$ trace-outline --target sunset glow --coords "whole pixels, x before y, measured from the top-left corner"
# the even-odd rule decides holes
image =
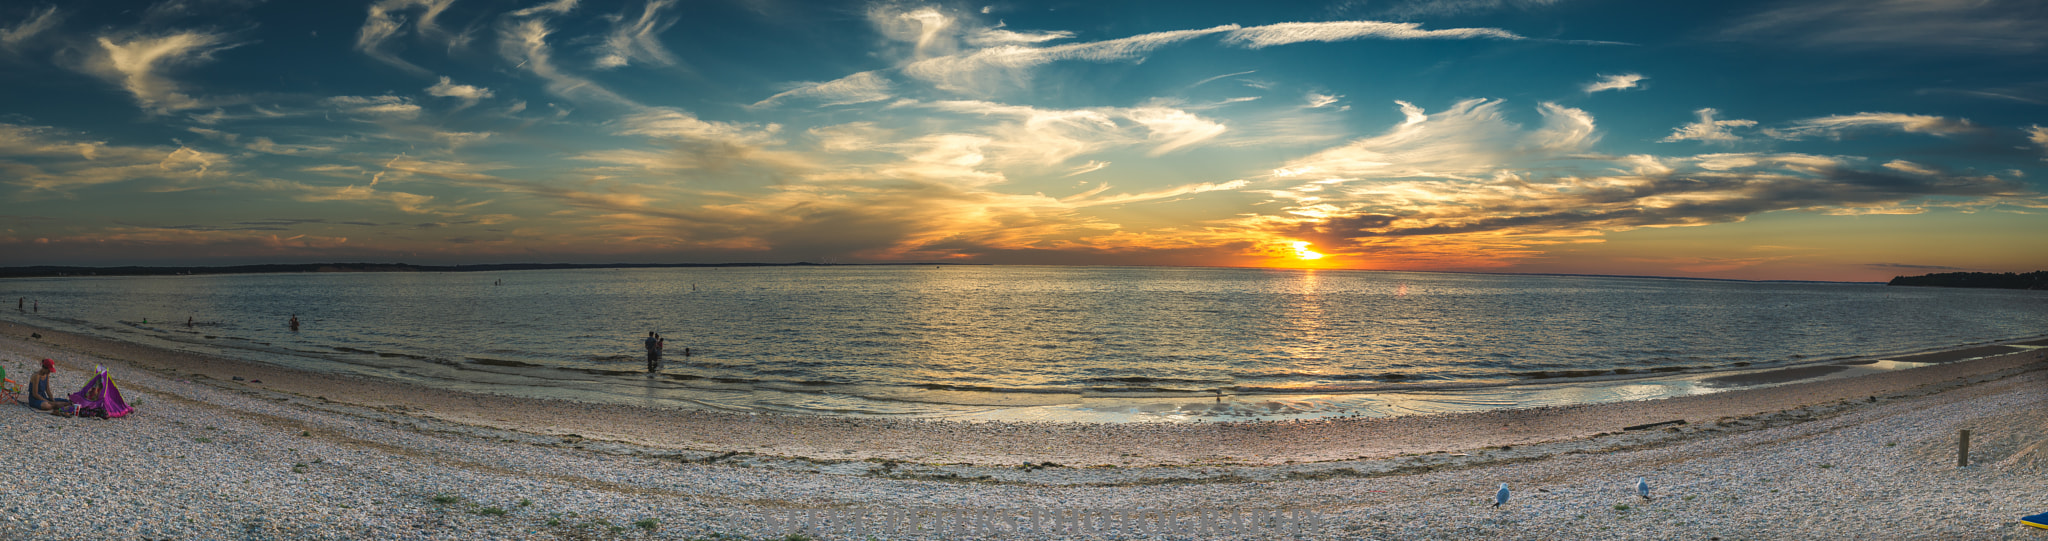
[[[1324,258],[1324,254],[1319,253],[1308,249],[1310,243],[1297,241],[1293,243],[1293,247],[1296,253],[1296,257],[1303,260],[1316,260]]]
[[[2040,11],[2002,1],[1928,11],[1903,3],[1648,3],[1387,1],[1316,4],[1026,4],[376,0],[365,2],[148,2],[10,3],[0,14],[0,191],[0,249],[13,265],[228,264],[329,261],[441,264],[516,262],[956,262],[1010,264],[1247,266],[1665,275],[1759,279],[1866,280],[1953,270],[2020,271],[2048,268],[2048,87],[2031,75],[2048,69]]]

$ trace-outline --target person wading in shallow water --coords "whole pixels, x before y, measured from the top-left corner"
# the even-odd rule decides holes
[[[661,353],[664,346],[664,341],[656,332],[650,332],[648,337],[645,342],[645,346],[647,351],[647,365],[648,373],[651,375],[658,371],[661,360]]]
[[[300,323],[298,319],[294,313],[289,320],[289,329],[295,332],[298,331],[300,327]]]

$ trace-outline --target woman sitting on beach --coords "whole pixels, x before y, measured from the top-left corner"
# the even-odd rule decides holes
[[[70,401],[56,398],[50,393],[50,376],[54,373],[55,365],[54,361],[50,359],[43,359],[42,364],[42,369],[34,374],[29,385],[29,406],[41,410],[57,410],[71,405]]]

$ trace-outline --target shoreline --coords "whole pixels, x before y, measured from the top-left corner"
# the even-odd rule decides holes
[[[1623,432],[1624,427],[1680,420],[1693,427],[1872,397],[1908,394],[1923,385],[2006,371],[2048,357],[2048,338],[2025,341],[2032,348],[1958,362],[2006,346],[1981,344],[1904,355],[1929,365],[1840,376],[1874,360],[1825,360],[1734,375],[1694,375],[1706,380],[1737,378],[1742,385],[1777,384],[1668,398],[1396,416],[1171,423],[1121,423],[821,416],[603,404],[425,388],[407,383],[301,370],[0,322],[0,336],[45,335],[38,342],[71,350],[75,357],[117,361],[167,377],[202,379],[226,388],[243,388],[487,429],[578,440],[612,442],[651,450],[706,453],[736,453],[813,461],[869,460],[924,464],[1003,466],[1040,463],[1123,467],[1260,466],[1386,458],[1421,454],[1575,441]],[[79,362],[57,358],[67,369],[85,371]],[[1606,385],[1630,385],[1631,379],[1585,382]],[[1791,383],[1770,381],[1774,373],[1789,376]],[[1570,387],[1576,382],[1540,385]]]
[[[55,417],[21,407],[0,408],[0,468],[37,479],[12,486],[0,507],[0,538],[299,539],[779,539],[795,530],[771,517],[859,516],[867,529],[908,509],[925,514],[920,523],[881,534],[886,539],[1644,539],[1928,538],[2037,540],[2041,534],[2016,519],[2048,508],[2039,480],[2048,465],[2048,348],[1854,377],[1654,401],[1407,417],[1184,424],[1104,424],[865,419],[646,409],[444,392],[166,351],[51,332],[29,340],[0,325],[0,363],[19,371],[34,357],[60,360],[59,388],[83,383],[83,371],[105,363],[138,413],[113,421]],[[1141,532],[1114,522],[1071,531],[1037,526],[958,530],[960,517],[1027,517],[1055,513],[1126,516],[1138,510],[1183,518],[1221,512],[1311,517],[1309,522],[1213,530],[1183,521]],[[1955,467],[1956,429],[1975,430],[1971,468]],[[806,532],[814,539],[868,539],[844,529]],[[1490,506],[1501,482],[1516,490],[1509,505]],[[1636,477],[1647,478],[1656,495],[1644,500],[1633,491]]]

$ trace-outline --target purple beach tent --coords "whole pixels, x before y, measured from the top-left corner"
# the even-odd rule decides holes
[[[130,413],[134,410],[126,403],[118,389],[112,381],[103,367],[96,367],[98,373],[83,389],[70,395],[70,401],[82,410],[95,409],[104,411],[109,418],[120,418]]]

